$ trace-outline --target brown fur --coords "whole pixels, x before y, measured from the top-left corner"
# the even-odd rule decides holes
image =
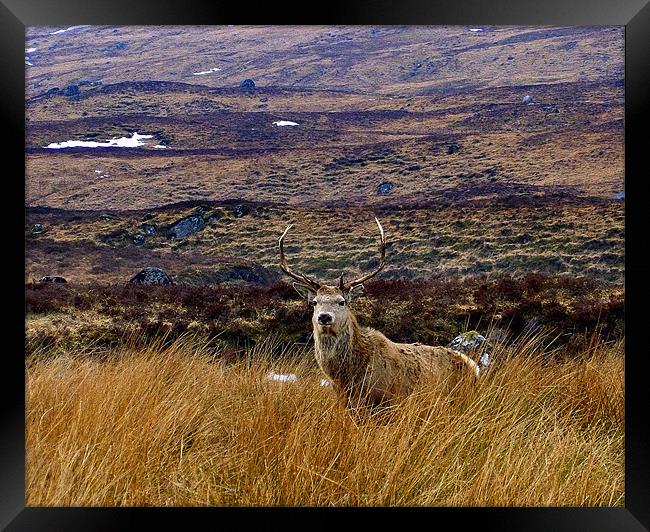
[[[314,328],[315,356],[320,369],[325,373],[342,399],[351,407],[363,404],[379,404],[392,401],[412,392],[423,373],[442,379],[459,370],[468,370],[477,376],[478,366],[466,356],[452,349],[415,344],[394,343],[380,332],[373,329],[360,326],[349,308],[349,294],[344,294],[339,287],[321,286],[314,296],[315,306],[312,321]],[[334,314],[334,321],[331,327],[323,327],[317,322],[320,313]]]

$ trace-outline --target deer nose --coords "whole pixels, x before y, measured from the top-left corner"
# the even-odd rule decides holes
[[[319,324],[324,325],[328,325],[332,323],[333,321],[333,316],[330,314],[326,313],[322,313],[320,314],[319,314],[317,319]]]

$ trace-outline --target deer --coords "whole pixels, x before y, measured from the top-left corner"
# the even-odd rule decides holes
[[[386,261],[386,242],[384,230],[379,220],[375,217],[380,235],[380,264],[372,271],[346,283],[342,272],[335,284],[322,283],[290,268],[284,251],[284,241],[293,224],[288,225],[279,240],[280,266],[282,271],[293,280],[294,289],[313,306],[312,322],[315,357],[318,366],[328,379],[339,398],[349,408],[357,408],[362,405],[375,406],[390,404],[411,394],[422,377],[426,375],[441,379],[451,374],[461,375],[467,373],[471,375],[470,379],[478,378],[480,368],[471,358],[460,352],[446,347],[425,345],[418,343],[394,343],[380,331],[360,325],[350,308],[350,303],[363,289],[363,283],[374,277],[384,268]]]

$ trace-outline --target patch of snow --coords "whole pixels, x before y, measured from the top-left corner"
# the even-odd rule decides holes
[[[297,380],[297,376],[294,374],[282,374],[271,372],[267,376],[267,380],[282,382],[293,382]]]
[[[320,386],[329,386],[332,384],[326,379],[321,379],[320,384]]]
[[[29,66],[33,66],[33,62],[32,64],[26,57],[25,64]]]
[[[273,122],[274,125],[279,126],[297,126],[300,124],[291,121],[281,120]]]
[[[34,47],[30,48],[28,48],[26,49],[26,53],[28,53],[28,54],[36,51],[38,49]]]
[[[168,149],[169,147],[169,146],[158,144],[156,145],[154,145],[153,148],[158,149]]]
[[[481,28],[470,28],[469,31],[472,32],[480,32],[485,31]]]
[[[216,67],[215,67],[205,71],[195,72],[192,74],[196,76],[198,75],[202,75],[211,74],[211,73],[220,71],[223,69]]]
[[[101,174],[103,172],[100,170],[95,170],[93,171],[97,174]]]
[[[132,137],[114,137],[106,142],[86,141],[66,141],[59,143],[51,143],[43,148],[56,149],[78,147],[87,147],[91,148],[102,147],[137,147],[146,144],[141,140],[153,138],[153,135],[141,135],[134,131]]]
[[[85,27],[89,26],[87,25],[80,25],[76,26],[72,26],[65,29],[59,30],[49,33],[49,35],[55,35],[70,31],[74,29]]]

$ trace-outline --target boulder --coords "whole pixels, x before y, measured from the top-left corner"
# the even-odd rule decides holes
[[[447,346],[449,348],[465,354],[474,360],[479,366],[482,369],[488,366],[490,362],[492,348],[487,339],[482,335],[476,331],[469,331],[459,335],[452,340]]]
[[[151,236],[156,234],[156,227],[153,225],[151,225],[147,224],[142,227],[143,231],[144,231],[145,235]]]
[[[65,278],[58,276],[43,276],[45,277],[41,277],[38,281],[40,283],[51,283],[56,284],[67,283],[67,281]]]
[[[174,284],[170,277],[161,269],[156,267],[146,267],[128,281],[132,284],[143,285],[169,285]]]
[[[460,145],[456,144],[452,144],[447,147],[447,154],[453,154],[457,152],[461,149]]]
[[[205,226],[205,222],[202,217],[198,215],[190,215],[174,223],[171,227],[169,233],[169,238],[174,239],[182,239],[204,228]]]
[[[44,226],[42,224],[36,223],[38,224],[34,224],[31,229],[32,234],[40,234],[44,232],[45,230]]]
[[[394,184],[390,182],[382,182],[377,188],[377,194],[382,195],[387,195],[393,190],[394,186]]]
[[[75,96],[79,94],[80,93],[80,89],[78,85],[69,85],[63,89],[63,95],[66,96]]]
[[[240,84],[240,88],[245,91],[255,90],[255,84],[253,80],[251,79],[244,79]]]
[[[235,217],[240,218],[244,216],[249,213],[250,213],[251,209],[249,206],[243,205],[236,205],[233,210],[233,215],[234,213]]]
[[[136,245],[142,245],[145,241],[145,236],[141,234],[136,234],[133,238],[133,243]]]
[[[529,105],[533,103],[533,98],[529,95],[525,95],[522,100],[522,103]]]

